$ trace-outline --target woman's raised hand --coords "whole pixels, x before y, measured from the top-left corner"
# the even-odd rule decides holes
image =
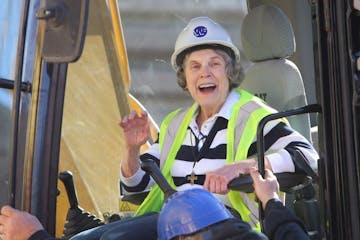
[[[119,123],[123,130],[127,146],[130,148],[139,148],[149,139],[150,135],[150,124],[148,118],[148,114],[144,111],[143,111],[139,114],[138,114],[134,111],[132,111],[132,112],[124,117]]]

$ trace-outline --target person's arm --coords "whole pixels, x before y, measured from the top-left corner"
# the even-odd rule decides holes
[[[154,181],[149,174],[144,171],[140,168],[140,160],[149,159],[153,159],[158,165],[160,161],[159,158],[160,157],[159,144],[156,142],[149,147],[146,151],[140,155],[140,149],[150,137],[150,127],[147,113],[143,112],[139,115],[134,111],[123,118],[119,124],[122,129],[123,129],[126,146],[126,155],[124,159],[122,159],[120,169],[120,186],[121,194],[135,193],[144,191],[150,188],[154,183]]]
[[[213,229],[213,235],[211,239],[214,240],[221,240],[225,239],[238,240],[244,240],[242,239],[251,240],[268,240],[268,239],[265,235],[254,230],[251,227],[248,223],[236,218],[232,218],[223,222],[218,225],[220,227]]]
[[[279,189],[279,185],[275,175],[271,171],[267,169],[265,171],[265,178],[262,177],[260,173],[257,170],[253,169],[250,172],[253,179],[253,183],[255,191],[257,198],[261,201],[263,209],[265,209],[265,214],[264,225],[265,233],[270,239],[277,240],[284,240],[288,239],[297,240],[305,240],[309,239],[304,226],[300,219],[295,216],[280,200],[278,195]]]
[[[150,124],[148,120],[148,116],[146,112],[142,112],[139,116],[134,110],[131,113],[123,118],[119,124],[123,130],[126,144],[126,155],[125,159],[121,163],[121,174],[125,177],[130,177],[134,175],[138,171],[140,167],[140,158],[139,160],[141,146],[146,143],[149,138],[150,134]]]
[[[218,169],[211,171],[206,172],[206,177],[203,188],[213,193],[222,194],[226,194],[229,192],[228,185],[230,181],[242,174],[248,173],[251,168],[257,167],[257,161],[255,158],[251,158],[224,165]],[[271,169],[271,165],[265,156],[265,168]]]
[[[140,168],[139,168],[137,172],[132,176],[131,177],[127,177],[123,176],[122,171],[120,171],[120,185],[121,193],[124,194],[140,192],[150,189],[151,187],[154,183],[154,181],[148,173]],[[159,159],[160,155],[159,151],[159,145],[157,142],[153,144],[144,153],[140,155],[140,159],[142,160],[151,159],[156,163],[159,165],[160,160]]]
[[[296,151],[300,151],[306,159],[307,164],[314,170],[317,171],[317,161],[319,158],[318,154],[314,148],[308,140],[298,132],[293,129],[289,126],[279,120],[275,120],[277,121],[272,121],[265,125],[264,131],[265,135],[264,138],[264,142],[273,143],[265,149],[265,157],[266,157],[270,167],[266,167],[271,170],[275,173],[286,172],[299,172],[303,171],[296,162],[295,153]],[[249,152],[249,156],[257,153],[255,152]]]
[[[265,215],[264,224],[265,233],[270,239],[277,240],[283,240],[287,239],[298,240],[306,240],[310,239],[303,224],[299,218],[278,199],[275,198],[268,201],[266,205],[265,211]]]
[[[43,230],[38,230],[38,231],[31,235],[29,239],[28,237],[28,240],[56,240],[57,238],[52,237],[47,231]]]
[[[278,120],[267,123],[264,130],[265,135],[264,138],[266,143],[273,143],[266,146],[265,153],[265,168],[277,173],[284,172],[304,172],[300,165],[296,163],[295,155],[296,151],[300,151],[306,159],[307,164],[313,169],[316,170],[317,166],[317,161],[319,157],[316,151],[310,143],[304,137],[287,125],[279,120]],[[229,189],[227,188],[230,181],[241,174],[247,173],[251,167],[257,167],[257,160],[254,156],[257,154],[256,147],[250,147],[248,154],[248,159],[237,161],[233,163],[227,164],[213,171],[207,172],[205,181],[204,188],[214,193],[223,194],[228,193]],[[256,142],[253,142],[252,146],[256,146]]]
[[[39,220],[34,216],[29,213],[24,211],[20,211],[9,206],[5,206],[1,208],[0,223],[0,238],[3,240],[10,240],[14,239],[21,240],[43,240],[47,239],[51,240],[56,239],[46,232],[43,227]]]

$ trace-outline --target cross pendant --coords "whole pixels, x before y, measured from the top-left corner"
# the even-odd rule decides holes
[[[195,180],[199,179],[197,178],[199,177],[195,176],[194,171],[192,171],[191,175],[187,177],[187,180],[189,180],[191,185],[194,185]]]

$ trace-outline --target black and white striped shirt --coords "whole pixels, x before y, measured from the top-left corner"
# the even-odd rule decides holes
[[[171,170],[171,174],[178,191],[196,187],[201,187],[205,179],[205,173],[223,166],[226,160],[227,128],[227,124],[231,114],[232,106],[239,100],[240,96],[232,90],[218,114],[215,115],[208,119],[202,124],[201,129],[197,126],[194,116],[188,128],[182,145],[177,154]],[[318,157],[317,153],[310,143],[300,134],[282,122],[275,120],[267,124],[264,130],[265,138],[265,155],[270,162],[273,172],[294,172],[297,170],[292,160],[293,154],[295,150],[300,150],[307,159],[310,166],[314,169],[316,169]],[[133,176],[126,178],[120,174],[120,178],[124,193],[129,192],[139,192],[149,188],[154,182],[144,170],[139,169]],[[218,118],[221,119],[221,124],[217,125],[216,134],[210,145],[210,150],[203,152],[198,158],[198,155],[204,142],[215,122]],[[140,159],[154,159],[161,167],[164,163],[160,163],[160,153],[158,143],[154,143],[145,153],[140,156]],[[247,153],[249,158],[257,154],[256,143],[255,138]],[[193,170],[198,179],[192,186],[188,179]],[[229,205],[226,196],[218,196],[225,204]],[[194,159],[199,160],[194,164]]]

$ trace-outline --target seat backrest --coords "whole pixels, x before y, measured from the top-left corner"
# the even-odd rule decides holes
[[[244,53],[247,58],[253,63],[245,72],[244,80],[241,85],[242,88],[251,92],[265,100],[271,106],[280,111],[292,109],[307,105],[305,90],[301,74],[297,66],[287,58],[294,54],[296,46],[294,33],[289,19],[281,9],[274,5],[267,4],[256,7],[248,13],[243,22],[241,36]],[[290,117],[288,119],[292,127],[298,131],[311,141],[309,114]]]

